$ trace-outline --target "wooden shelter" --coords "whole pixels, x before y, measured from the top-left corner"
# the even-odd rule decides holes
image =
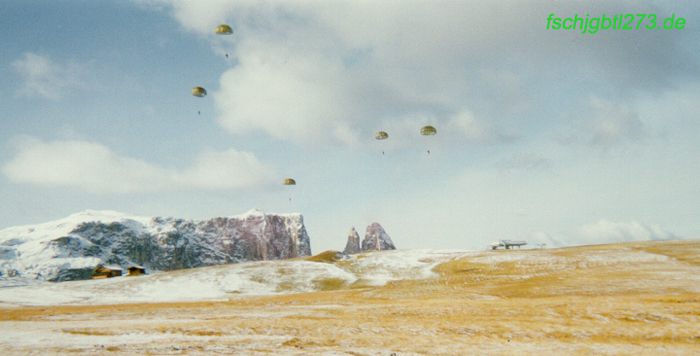
[[[136,265],[132,266],[131,265],[128,269],[128,276],[134,276],[145,275],[146,273],[146,271],[144,267]]]
[[[122,275],[122,268],[118,266],[112,266],[98,265],[93,272],[92,279],[99,279],[117,277]]]

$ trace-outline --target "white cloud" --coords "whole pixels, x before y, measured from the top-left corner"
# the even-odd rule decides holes
[[[53,100],[57,100],[63,97],[72,90],[80,87],[80,83],[78,66],[71,64],[65,64],[57,63],[47,56],[43,56],[35,53],[27,52],[19,59],[15,60],[11,65],[22,78],[22,85],[18,93],[25,96],[38,96]]]
[[[679,237],[671,232],[664,229],[657,225],[647,225],[635,221],[625,222],[616,222],[602,219],[594,223],[585,225],[579,228],[578,232],[580,239],[583,243],[608,243],[632,241],[664,240],[675,239]]]
[[[221,112],[218,119],[220,124],[232,133],[243,134],[253,130],[261,130],[278,139],[287,139],[298,142],[307,142],[315,140],[332,140],[344,142],[354,142],[356,134],[349,125],[355,112],[345,99],[349,94],[345,76],[335,64],[318,57],[308,56],[287,59],[285,53],[274,47],[266,49],[254,49],[239,57],[240,65],[224,73],[221,78],[221,90],[213,94],[215,100]],[[265,56],[259,57],[260,53],[270,53],[269,57]]]
[[[162,191],[184,189],[237,189],[269,183],[270,168],[258,161],[253,154],[232,149],[221,152],[205,152],[199,155],[190,166],[181,170],[162,167],[142,160],[118,155],[99,143],[74,140],[44,142],[30,137],[17,144],[17,154],[1,168],[3,172],[12,182],[34,184],[52,187],[71,187],[94,193],[122,193]]]
[[[544,243],[550,247],[557,247],[577,245],[598,244],[603,244],[640,241],[664,240],[681,239],[681,237],[657,225],[651,225],[633,221],[624,222],[602,219],[595,222],[583,225],[574,230],[556,235],[545,232],[536,232],[529,235],[528,240],[535,244],[540,243]]]

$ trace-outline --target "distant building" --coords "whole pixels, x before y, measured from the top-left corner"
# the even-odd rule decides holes
[[[118,266],[110,266],[98,265],[93,272],[91,279],[97,279],[110,278],[115,277],[122,276],[122,268]]]
[[[500,247],[502,247],[506,249],[510,249],[517,246],[519,248],[522,246],[527,245],[527,241],[513,240],[501,240],[497,242],[495,242],[490,245],[492,250],[496,250]]]
[[[146,271],[144,267],[135,265],[134,266],[130,266],[128,269],[128,276],[134,276],[145,275],[146,273]]]

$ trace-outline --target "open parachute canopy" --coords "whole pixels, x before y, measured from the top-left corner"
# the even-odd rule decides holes
[[[229,25],[225,24],[221,24],[215,28],[215,33],[218,35],[231,35],[233,34],[233,30]],[[229,57],[229,53],[226,53],[224,58],[228,59]]]
[[[197,86],[192,88],[192,95],[195,96],[199,97],[203,97],[207,95],[207,91],[202,87],[201,86]]]
[[[192,88],[192,95],[197,96],[201,98],[207,96],[207,90],[201,87],[196,87]]]
[[[283,185],[296,185],[296,181],[292,178],[285,178],[282,182]]]
[[[225,24],[220,24],[222,25],[217,26],[215,30],[215,33],[218,35],[229,35],[233,34],[233,30],[232,29],[229,25]]]
[[[435,127],[429,125],[421,128],[420,133],[421,135],[428,136],[436,135],[437,131]]]
[[[389,138],[389,136],[387,132],[383,131],[378,131],[375,135],[375,139],[378,140],[384,140]]]

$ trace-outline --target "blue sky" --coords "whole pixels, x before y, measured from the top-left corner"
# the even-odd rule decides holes
[[[388,1],[377,4],[360,1],[334,2],[154,1],[5,1],[0,4],[0,74],[5,84],[0,89],[0,198],[0,227],[37,223],[87,209],[109,209],[133,214],[203,218],[238,214],[256,207],[268,212],[303,212],[315,251],[342,248],[351,225],[361,231],[373,221],[381,222],[400,248],[479,248],[496,239],[522,239],[554,245],[653,239],[700,237],[700,139],[700,29],[700,7],[692,2],[490,1],[446,2]],[[629,13],[684,16],[688,25],[681,31],[608,31],[592,35],[544,29],[547,16]],[[236,33],[217,37],[212,31],[219,23],[229,23]],[[438,136],[422,138],[417,131],[425,124],[437,126]],[[210,92],[206,98],[193,98],[189,90],[199,84]],[[372,139],[376,130],[389,131],[390,140],[379,142]],[[299,183],[290,189],[279,184],[288,175]]]

